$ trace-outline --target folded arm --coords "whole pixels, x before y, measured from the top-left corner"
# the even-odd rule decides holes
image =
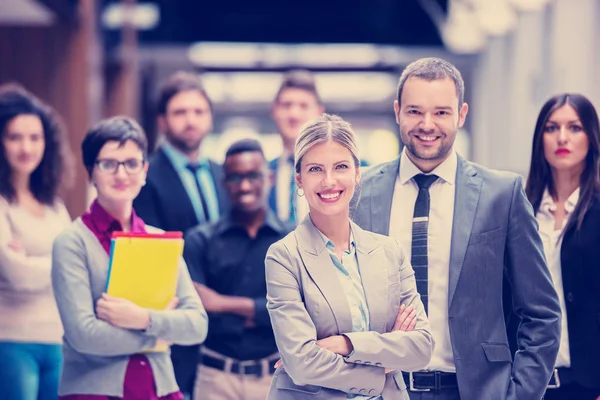
[[[294,382],[299,385],[305,385],[309,384],[338,390],[348,393],[356,393],[356,387],[369,388],[369,393],[380,394],[383,389],[385,381],[385,368],[347,363],[342,356],[318,346],[316,342],[316,329],[304,305],[298,281],[295,275],[290,269],[292,264],[288,253],[283,244],[279,243],[271,247],[266,259],[267,291],[267,305],[277,344],[285,369]]]
[[[400,266],[400,286],[395,290],[401,290],[400,300],[398,306],[404,305],[407,307],[412,306],[416,312],[416,322],[415,329],[411,331],[398,330],[386,333],[379,333],[374,331],[346,333],[352,344],[354,350],[347,358],[348,362],[362,363],[366,362],[394,370],[413,371],[423,369],[428,365],[433,352],[434,342],[424,308],[416,288],[416,283],[412,267],[407,260],[401,247],[394,241],[395,249],[391,252],[392,256],[390,260]],[[394,290],[394,286],[387,289]]]
[[[149,335],[155,336],[175,344],[186,345],[190,345],[202,343],[206,338],[208,327],[208,318],[201,301],[194,288],[185,263],[182,259],[179,266],[179,274],[177,286],[177,297],[179,301],[177,308],[173,310],[164,311],[150,310],[150,324],[148,328],[145,332]]]
[[[137,353],[154,347],[157,339],[141,332],[119,328],[97,318],[94,309],[94,303],[91,292],[88,266],[86,260],[88,256],[81,238],[73,231],[68,230],[58,236],[54,243],[52,257],[52,284],[57,304],[65,332],[65,340],[77,351],[84,354],[111,356],[128,355]]]

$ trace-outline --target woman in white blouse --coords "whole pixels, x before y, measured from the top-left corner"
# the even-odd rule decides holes
[[[36,400],[49,400],[57,398],[57,390],[62,364],[61,344],[63,331],[51,286],[51,252],[54,239],[62,229],[70,224],[70,218],[64,205],[58,197],[59,188],[67,181],[65,163],[68,159],[67,140],[52,110],[21,87],[13,85],[0,86],[0,316],[0,394],[3,399]]]
[[[600,129],[597,113],[590,101],[582,95],[566,93],[558,95],[548,100],[541,109],[534,132],[531,165],[526,187],[526,193],[535,210],[548,264],[560,299],[562,314],[562,325],[561,340],[555,370],[544,398],[548,400],[561,399],[595,400],[600,398],[600,369],[597,364],[600,359]]]

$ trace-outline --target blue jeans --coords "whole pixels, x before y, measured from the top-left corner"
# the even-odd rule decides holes
[[[61,373],[63,360],[62,353],[62,346],[58,344],[48,344],[5,342],[0,342],[0,394],[2,399],[35,400],[56,400],[58,396],[58,386]]]

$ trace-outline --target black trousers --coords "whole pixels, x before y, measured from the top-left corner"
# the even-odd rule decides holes
[[[454,388],[450,389],[446,389],[438,391],[424,392],[414,392],[408,391],[410,400],[460,400],[460,396],[458,388]]]
[[[544,400],[595,400],[600,397],[600,387],[592,389],[584,387],[578,384],[574,383],[571,383],[563,385],[556,389],[547,389],[544,396]]]

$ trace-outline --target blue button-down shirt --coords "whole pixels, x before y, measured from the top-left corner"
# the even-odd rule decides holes
[[[169,143],[165,141],[162,148],[178,174],[181,180],[192,205],[198,220],[201,223],[205,221],[203,205],[195,182],[195,178],[192,171],[185,167],[191,162],[185,155],[176,149]],[[196,162],[200,167],[196,172],[198,180],[208,207],[208,213],[210,221],[216,221],[219,217],[219,206],[215,183],[210,171],[210,165],[207,159],[199,156]]]
[[[370,331],[369,312],[356,254],[356,248],[353,234],[350,238],[350,249],[344,251],[341,261],[335,251],[335,246],[333,242],[320,232],[325,243],[331,259],[338,273],[338,277],[349,305],[351,313],[352,327],[352,332],[361,332]],[[368,396],[348,394],[347,399],[381,400],[381,396]]]

